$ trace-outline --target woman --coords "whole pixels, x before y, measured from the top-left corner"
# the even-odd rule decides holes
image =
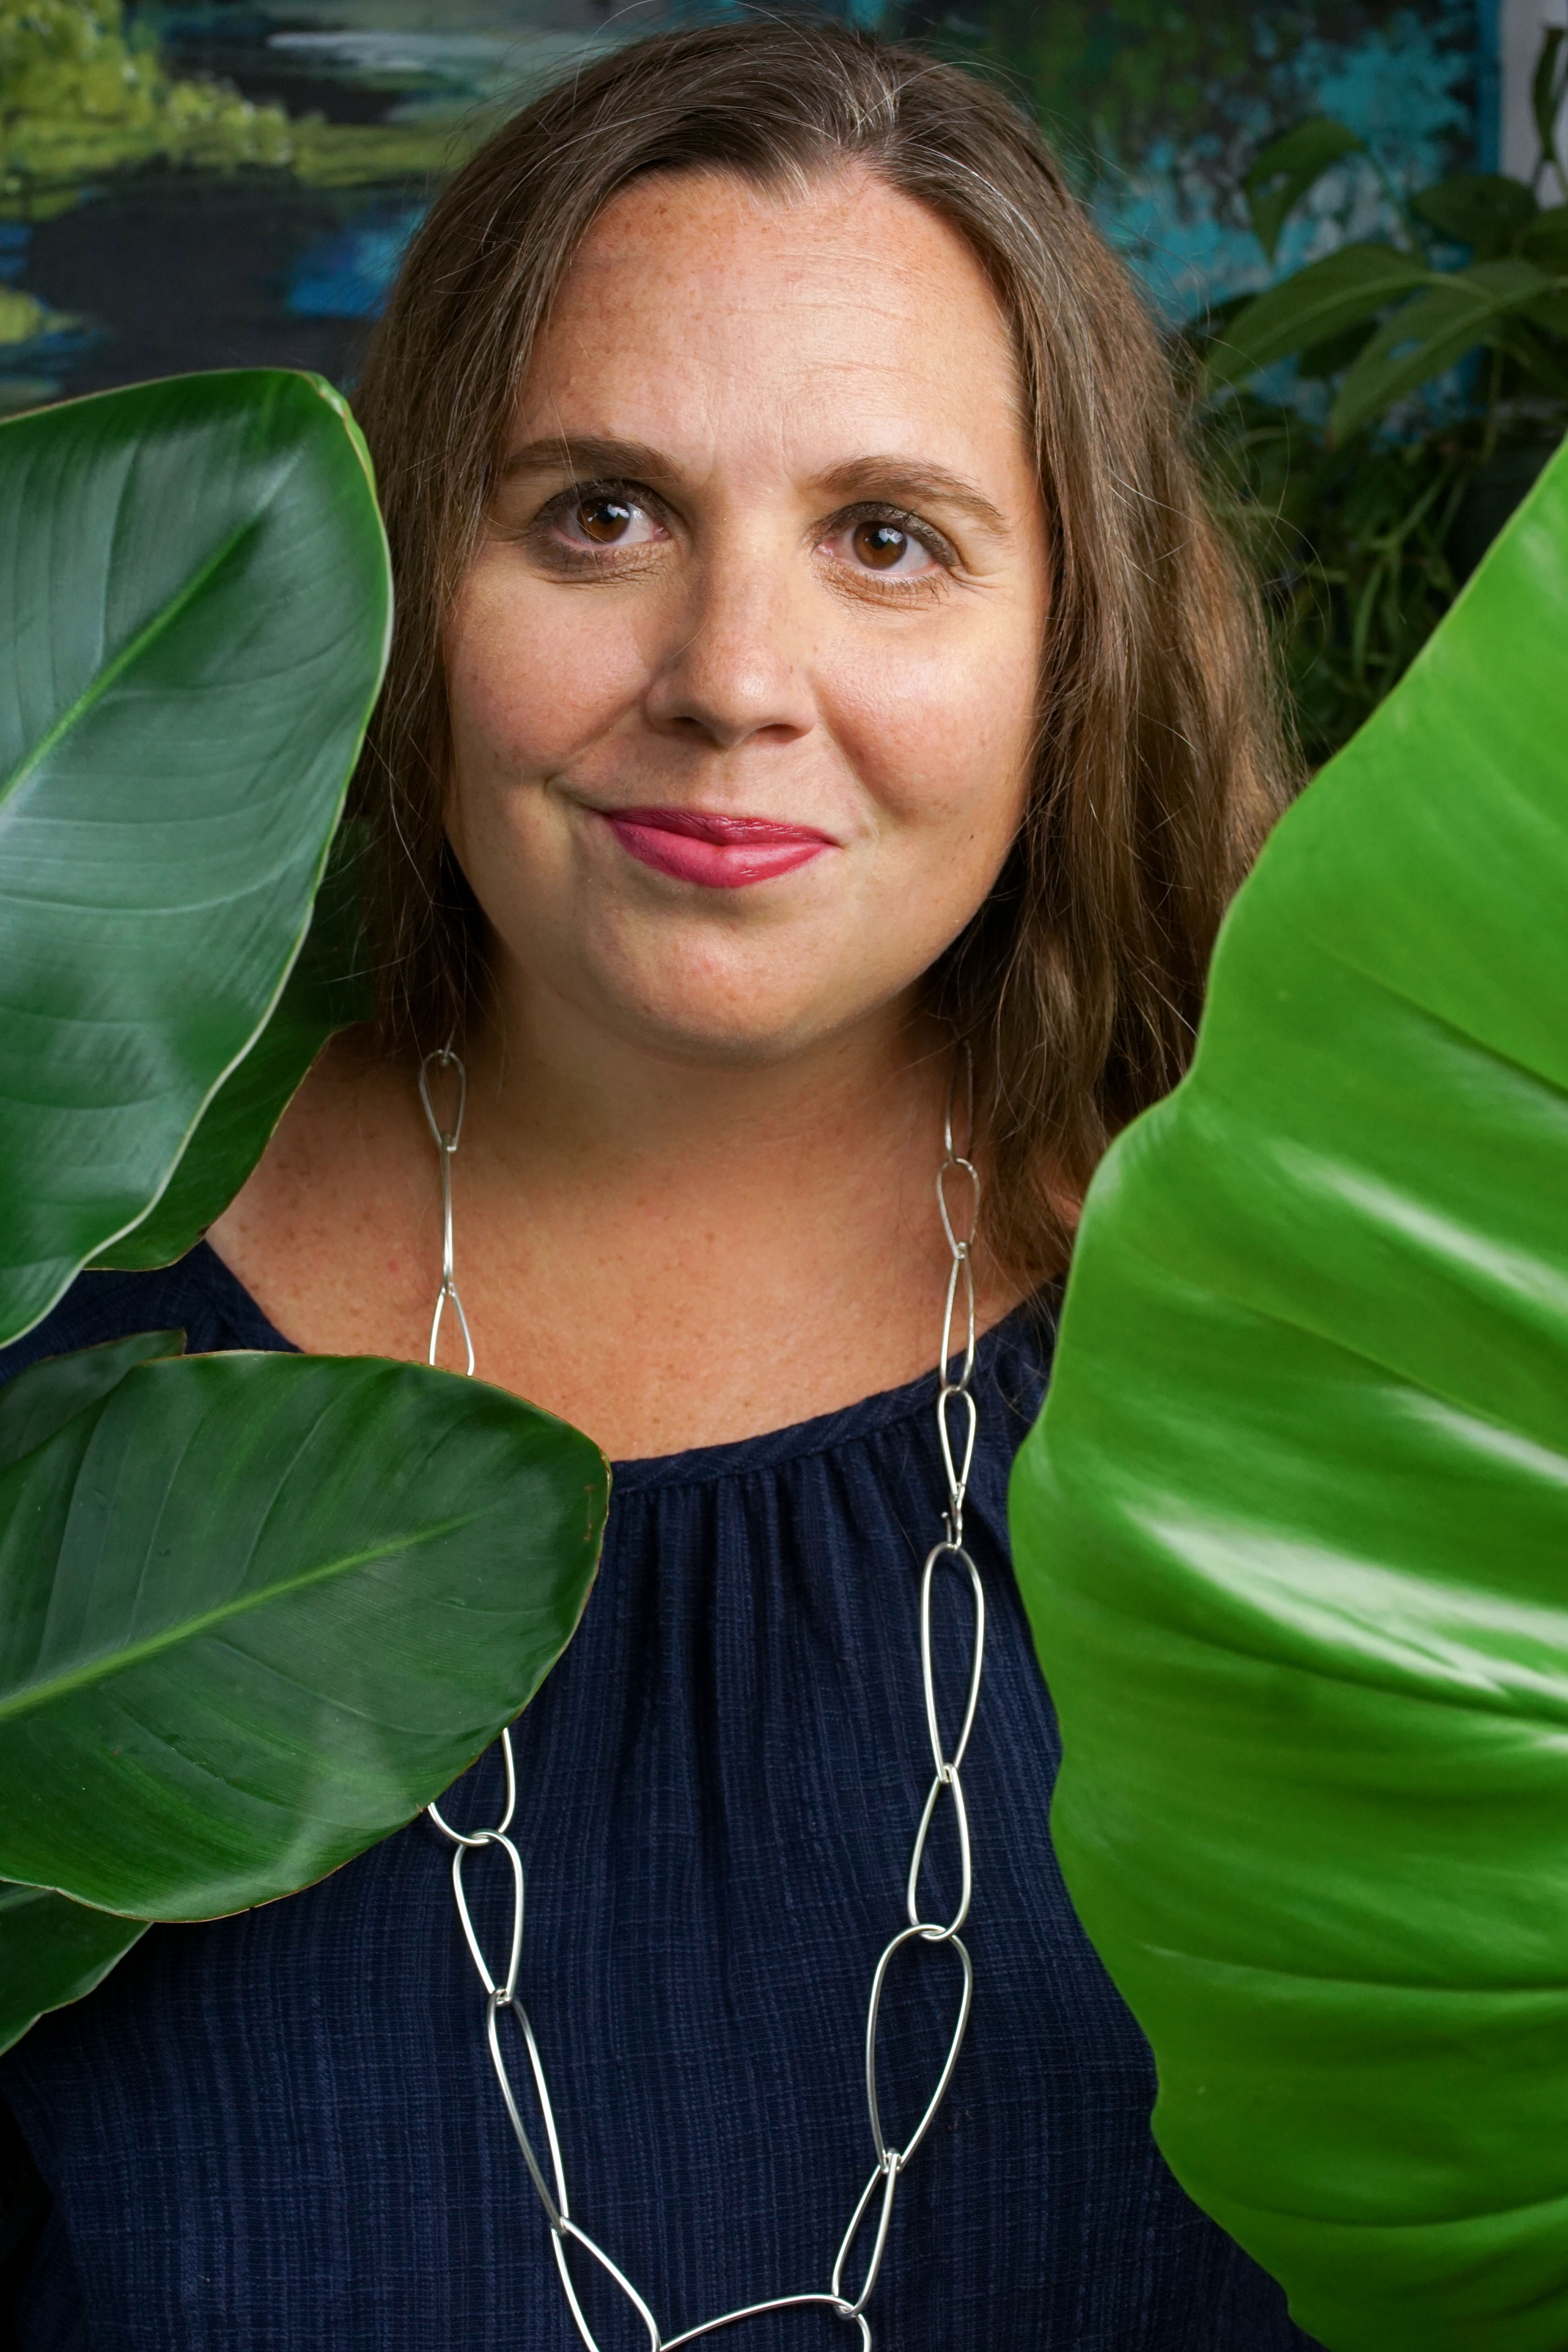
[[[183,1323],[191,1343],[423,1357],[441,1262],[437,1140],[467,1102],[452,1174],[455,1260],[478,1370],[587,1428],[620,1463],[602,1570],[577,1640],[517,1729],[517,1835],[530,1885],[522,1985],[552,2091],[573,2215],[654,2315],[647,2322],[580,2243],[567,2269],[602,2352],[798,2294],[736,2328],[749,2352],[871,2341],[920,2352],[1270,2352],[1300,2342],[1278,2291],[1181,2196],[1149,2139],[1150,2060],[1067,1906],[1046,1833],[1056,1733],[1008,1566],[1003,1497],[1009,1458],[1040,1402],[1077,1202],[1106,1138],[1181,1073],[1218,916],[1285,789],[1253,614],[1204,514],[1155,340],[1126,282],[1011,104],[952,68],[846,32],[783,24],[675,33],[605,58],[518,116],[454,182],[413,247],[358,394],[395,551],[400,633],[360,784],[384,992],[379,1027],[322,1062],[210,1243],[163,1276],[85,1277],[12,1362],[128,1329]],[[422,1821],[307,1894],[230,1921],[151,1933],[95,1997],[41,2023],[0,2075],[52,2202],[21,2267],[19,2342],[45,2347],[567,2347],[580,2334],[485,2049],[485,2009],[452,1908],[442,1832]],[[931,2130],[910,2147],[954,2030],[958,1871],[938,1825],[881,2013],[875,2147],[861,2074],[868,1979],[904,1920],[910,1848],[932,1773],[919,1665],[919,1563],[959,1514],[989,1612],[980,1705],[963,1769],[973,1835],[973,2018]],[[931,1412],[946,1291],[976,1286],[975,1460],[946,1474]],[[934,1639],[945,1724],[973,1656],[961,1577],[941,1577]],[[458,1827],[497,1821],[503,1774],[492,1754],[443,1803]],[[505,1943],[509,1887],[472,1868],[482,1938]],[[834,2257],[862,2190],[870,2218],[835,2274]],[[526,2063],[511,2077],[545,2162]],[[449,1298],[441,1360],[466,1360]]]

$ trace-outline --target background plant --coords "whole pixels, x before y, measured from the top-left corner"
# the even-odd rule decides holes
[[[1223,505],[1266,576],[1306,752],[1315,761],[1333,753],[1403,674],[1490,540],[1568,428],[1568,183],[1553,135],[1568,77],[1568,41],[1556,29],[1545,36],[1533,82],[1541,154],[1531,183],[1479,173],[1453,173],[1409,197],[1387,190],[1396,228],[1386,240],[1347,245],[1296,271],[1260,296],[1226,305],[1186,340],[1205,400],[1200,423]],[[1364,146],[1345,126],[1319,119],[1299,126],[1256,158],[1241,190],[1257,236],[1271,258],[1286,220],[1323,173]],[[1422,399],[1447,379],[1446,415],[1433,415]],[[1288,362],[1295,368],[1289,393],[1265,388]]]

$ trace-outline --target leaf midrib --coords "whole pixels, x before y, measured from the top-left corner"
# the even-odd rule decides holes
[[[256,513],[246,519],[225,539],[175,594],[165,603],[109,663],[94,673],[87,687],[56,720],[0,786],[0,811],[5,806],[62,740],[107,694],[142,653],[175,623],[188,604],[246,537],[257,530],[278,493],[276,484]]]
[[[371,1565],[396,1553],[413,1550],[472,1526],[485,1514],[471,1512],[432,1525],[413,1535],[400,1535],[357,1552],[334,1557],[298,1575],[241,1595],[109,1655],[96,1657],[47,1681],[27,1683],[0,1700],[0,1721],[32,1712],[93,1684],[109,1681],[188,1641],[197,1640],[225,1622],[332,1579]]]

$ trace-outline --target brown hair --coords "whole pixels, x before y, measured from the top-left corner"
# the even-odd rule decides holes
[[[1091,225],[1035,129],[1002,92],[953,66],[832,24],[772,20],[673,31],[607,55],[538,99],[490,140],[443,193],[414,242],[371,351],[355,404],[377,467],[399,593],[392,667],[358,779],[357,807],[370,832],[369,920],[383,982],[381,1029],[386,1043],[437,1043],[464,1022],[484,983],[484,924],[443,838],[448,734],[441,648],[445,621],[483,522],[497,460],[542,321],[575,250],[607,200],[641,173],[700,167],[789,186],[852,158],[953,225],[983,261],[1012,326],[1051,521],[1051,604],[1033,788],[1025,825],[997,888],[928,978],[932,1004],[974,1048],[980,1133],[989,1169],[988,1244],[1015,1278],[1036,1282],[1066,1262],[1076,1196],[1113,1132],[1177,1081],[1190,1055],[1210,950],[1224,906],[1288,792],[1289,766],[1254,596],[1207,513],[1158,339],[1124,272]]]

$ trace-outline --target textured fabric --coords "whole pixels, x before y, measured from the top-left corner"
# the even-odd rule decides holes
[[[523,1985],[556,2096],[573,2212],[639,2284],[669,2334],[745,2301],[827,2284],[840,2234],[873,2163],[862,2073],[864,2005],[876,1955],[903,1918],[906,1855],[931,1769],[920,1693],[915,1597],[941,1496],[928,1380],[774,1435],[618,1468],[601,1572],[574,1643],[518,1727],[518,1836],[529,1875]],[[154,1928],[92,1998],[45,2020],[0,2066],[0,2081],[54,2200],[13,2321],[27,2352],[570,2352],[578,2342],[485,2050],[483,2001],[453,1912],[447,1850],[423,1820],[301,1895],[210,1926]],[[879,2352],[1279,2352],[1302,2346],[1277,2289],[1178,2191],[1150,2140],[1151,2060],[1071,1911],[1047,1836],[1057,1733],[1006,1556],[1005,1477],[1044,1387],[1040,1319],[1019,1314],[983,1343],[970,1535],[990,1610],[984,1698],[967,1768],[976,1861],[974,2015],[945,2110],[899,2190],[887,2266],[872,2307]],[[183,1325],[193,1349],[287,1345],[204,1247],[163,1275],[88,1276],[0,1368],[138,1328]],[[893,2135],[906,2133],[937,2073],[958,1990],[953,1954],[915,1947],[886,2007],[883,2107]],[[758,2320],[721,2339],[742,2352],[841,2352],[854,2337],[821,2312]],[[459,1823],[494,1819],[501,1778],[494,1750],[444,1801]],[[510,1912],[504,1864],[471,1867],[476,1910],[497,1953]],[[645,2347],[645,2333],[622,2304],[588,2289],[604,2352]]]

